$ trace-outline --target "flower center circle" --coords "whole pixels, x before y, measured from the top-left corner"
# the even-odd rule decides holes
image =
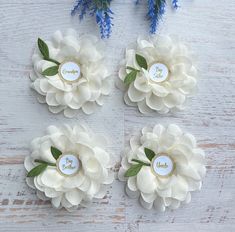
[[[57,166],[57,168],[61,174],[67,176],[71,176],[77,174],[80,168],[80,162],[77,156],[72,154],[62,154],[58,159],[56,164]]]
[[[149,74],[152,81],[153,79],[153,81],[158,83],[161,82],[165,81],[168,77],[169,72],[168,68],[165,64],[159,63],[154,63],[150,66],[149,70]]]
[[[169,156],[165,155],[158,155],[156,156],[155,156],[152,162],[152,169],[155,175],[163,177],[166,177],[172,174],[174,167],[174,163],[172,159]]]
[[[81,72],[80,67],[77,62],[73,61],[66,61],[62,63],[61,63],[59,67],[59,74],[62,79],[62,80],[66,81],[71,82],[77,81],[81,75]]]

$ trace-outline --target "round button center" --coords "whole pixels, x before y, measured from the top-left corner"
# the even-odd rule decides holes
[[[172,174],[174,167],[174,163],[172,159],[169,156],[165,155],[159,155],[154,158],[152,162],[152,169],[155,175],[163,177],[166,177]]]
[[[79,160],[77,156],[72,154],[62,154],[57,161],[57,167],[61,174],[68,176],[76,175],[80,168],[80,164]]]
[[[69,82],[73,82],[78,80],[81,75],[81,73],[80,66],[74,61],[68,61],[61,63],[59,67],[59,74],[62,79]]]
[[[168,77],[169,72],[168,68],[165,64],[159,63],[154,63],[150,66],[149,71],[149,73],[151,80],[158,83],[161,82],[165,81]]]

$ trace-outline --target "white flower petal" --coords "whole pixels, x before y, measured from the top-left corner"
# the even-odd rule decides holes
[[[155,180],[156,178],[153,174],[150,167],[143,166],[137,175],[137,185],[139,190],[144,193],[153,193],[156,188],[156,184]]]
[[[41,175],[41,180],[44,185],[52,188],[57,188],[61,186],[64,179],[64,177],[60,175],[56,169],[54,168],[50,168],[48,167]]]
[[[74,190],[71,190],[65,193],[65,196],[68,201],[71,205],[76,205],[80,204],[80,203],[82,199],[82,195],[84,194],[80,193],[82,192],[76,189],[72,189]]]
[[[52,205],[56,208],[59,208],[61,204],[62,196],[61,194],[60,196],[54,198],[53,197],[51,201]]]
[[[122,181],[126,181],[126,191],[127,195],[134,198],[140,196],[140,203],[144,208],[151,209],[153,205],[158,211],[165,211],[166,208],[175,209],[180,206],[181,202],[186,203],[190,202],[191,198],[190,191],[200,190],[202,183],[202,178],[205,176],[206,170],[204,163],[204,153],[197,145],[195,138],[189,134],[183,132],[177,125],[171,124],[165,128],[161,125],[157,124],[152,128],[148,127],[144,127],[140,136],[132,137],[130,142],[131,148],[126,149],[121,162],[121,166],[117,177]],[[170,157],[174,164],[173,172],[168,175],[170,176],[162,176],[155,174],[151,167],[143,165],[137,175],[132,177],[124,177],[125,173],[135,162],[132,161],[133,158],[137,159],[146,163],[150,163],[144,151],[144,148],[148,148],[154,151],[156,155],[165,155]]]
[[[131,198],[137,198],[139,195],[139,191],[131,191],[126,184],[125,190],[126,194]]]
[[[140,91],[135,88],[133,83],[131,83],[129,87],[128,92],[129,99],[133,102],[138,102],[143,100],[145,96],[145,93],[144,93]]]
[[[149,203],[144,201],[143,197],[142,199],[142,194],[140,197],[140,203],[143,207],[143,208],[147,209],[151,209],[153,205],[153,202]]]
[[[143,100],[137,103],[137,104],[140,112],[144,114],[150,114],[154,111],[152,109],[147,106],[149,105],[147,105],[145,100]]]
[[[162,98],[157,96],[153,94],[149,94],[151,95],[147,95],[146,99],[146,103],[151,109],[156,110],[157,110],[157,111],[162,109],[164,105],[163,106],[163,102]]]

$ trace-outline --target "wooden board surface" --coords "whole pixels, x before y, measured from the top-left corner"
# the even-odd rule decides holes
[[[104,106],[91,116],[87,116],[81,113],[76,119],[67,119],[60,115],[53,115],[49,113],[46,106],[38,103],[33,92],[29,87],[30,82],[27,75],[32,66],[30,61],[35,42],[38,37],[47,38],[56,30],[72,27],[82,33],[88,32],[98,34],[93,19],[88,18],[83,23],[79,23],[78,18],[71,18],[69,13],[74,0],[0,0],[0,62],[1,66],[0,71],[0,231],[106,231],[110,232],[115,231],[139,232],[152,231],[218,231],[230,232],[235,231],[235,61],[235,31],[234,27],[235,15],[235,2],[230,0],[196,0],[180,1],[182,6],[177,12],[173,12],[169,7],[159,30],[163,34],[177,34],[192,47],[197,56],[197,62],[200,73],[198,93],[188,102],[186,111],[173,115],[161,116],[143,116],[136,109],[124,105],[122,99],[122,93],[114,87],[111,95],[106,101]],[[62,123],[74,124],[81,121],[87,123],[97,133],[106,134],[110,139],[109,151],[114,155],[116,162],[116,173],[119,165],[120,154],[132,135],[137,134],[144,125],[176,123],[186,131],[193,133],[197,138],[201,147],[205,149],[208,171],[201,191],[193,194],[191,203],[177,210],[158,213],[153,210],[149,211],[142,209],[137,202],[126,197],[123,190],[124,185],[117,180],[113,183],[104,199],[100,201],[94,201],[91,208],[81,209],[69,214],[66,210],[55,211],[49,203],[38,200],[34,192],[25,185],[25,171],[23,165],[24,157],[29,154],[28,145],[34,137],[43,135],[46,127],[52,124],[58,125]],[[148,33],[148,22],[144,20],[146,9],[143,3],[136,8],[132,0],[115,0],[112,5],[115,16],[113,33],[111,38],[107,41],[107,63],[113,72],[113,83],[117,75],[119,61],[123,58],[124,50],[126,46],[134,41],[138,35],[144,35]]]

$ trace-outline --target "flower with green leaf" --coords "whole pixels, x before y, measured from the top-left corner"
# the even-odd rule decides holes
[[[150,209],[153,207],[160,211],[165,211],[166,208],[175,209],[179,207],[181,203],[189,203],[191,199],[191,192],[201,189],[202,179],[205,175],[206,171],[205,164],[205,155],[203,150],[199,148],[193,135],[183,132],[177,125],[171,124],[166,127],[158,124],[151,128],[146,127],[142,129],[142,133],[138,136],[132,137],[130,141],[130,149],[125,152],[122,158],[121,165],[118,176],[121,181],[126,181],[126,193],[133,198],[139,198],[141,205],[145,208]]]
[[[39,175],[49,166],[56,166],[56,163],[53,163],[45,161],[38,159],[33,160],[35,161],[33,162],[38,163],[40,164],[36,166],[28,172],[27,177],[34,177]],[[62,152],[58,149],[52,146],[51,147],[51,153],[52,155],[55,159],[56,161],[60,156],[61,154],[62,156]]]
[[[100,135],[96,135],[87,126],[76,124],[78,125],[72,126],[64,125],[60,127],[51,126],[47,129],[47,133],[45,136],[34,139],[31,144],[31,154],[25,158],[24,165],[28,173],[27,174],[26,182],[31,188],[36,189],[38,197],[43,200],[51,200],[52,205],[56,208],[64,208],[71,210],[78,208],[80,206],[86,206],[95,198],[99,199],[105,196],[107,187],[113,180],[113,174],[111,170],[111,161],[109,153],[104,150],[107,143],[106,138]]]
[[[33,69],[30,75],[32,82],[32,87],[38,94],[38,102],[47,104],[50,112],[55,113],[64,112],[64,115],[69,118],[76,117],[80,109],[87,114],[91,114],[95,112],[96,109],[104,104],[105,96],[109,95],[111,88],[110,78],[110,73],[104,61],[104,45],[103,41],[92,35],[80,35],[72,29],[68,29],[64,34],[60,31],[56,31],[50,40],[44,41],[39,38],[37,44],[37,48],[34,53],[32,58],[33,64]],[[73,73],[79,73],[77,76]]]
[[[116,84],[120,89],[124,91],[124,100],[127,105],[133,106],[137,106],[140,112],[144,114],[151,114],[155,112],[162,114],[184,110],[186,101],[194,92],[197,81],[197,71],[193,63],[190,50],[180,41],[173,37],[167,36],[152,36],[145,38],[138,38],[135,47],[126,49],[126,53],[119,72],[119,78]]]
[[[125,76],[124,82],[127,86],[128,85],[133,82],[136,78],[137,74],[141,71],[140,70],[129,66],[126,67],[127,70],[131,70],[128,74],[127,72],[126,78]],[[137,64],[139,65],[140,69],[142,68],[146,70],[147,70],[148,67],[146,59],[142,56],[138,54],[135,55],[135,56]]]

